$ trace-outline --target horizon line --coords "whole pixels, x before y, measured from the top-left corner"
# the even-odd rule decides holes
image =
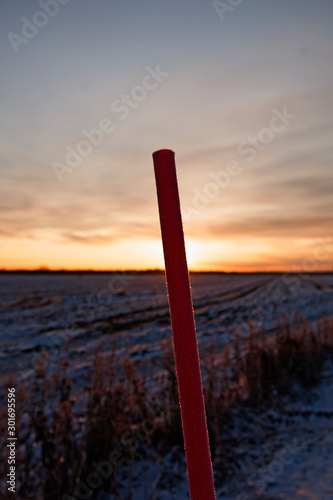
[[[35,273],[40,274],[45,273],[165,273],[165,268],[158,268],[136,269],[134,268],[120,269],[65,269],[67,268],[52,269],[41,267],[42,268],[30,269],[19,268],[15,269],[6,269],[4,268],[0,269],[0,273]],[[262,269],[256,270],[224,270],[226,269],[197,270],[189,269],[189,273],[213,273],[236,274],[281,274],[285,273],[290,274],[303,274],[303,271],[292,270],[266,270]],[[304,271],[307,274],[326,274],[333,273],[333,269],[326,269],[328,270],[312,271]]]

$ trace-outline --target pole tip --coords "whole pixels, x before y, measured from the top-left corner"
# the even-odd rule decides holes
[[[153,160],[154,159],[162,158],[171,157],[169,156],[174,157],[175,155],[174,151],[173,151],[169,149],[162,149],[155,151],[152,156],[153,156]]]

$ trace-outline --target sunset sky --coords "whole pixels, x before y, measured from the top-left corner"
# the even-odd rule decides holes
[[[225,12],[210,1],[106,0],[2,0],[0,10],[1,46],[0,183],[0,269],[34,269],[44,266],[54,269],[128,269],[163,268],[163,258],[151,153],[161,147],[175,150],[189,264],[192,270],[286,270],[309,271],[332,270],[333,242],[332,227],[333,189],[333,3],[326,0],[232,1]]]

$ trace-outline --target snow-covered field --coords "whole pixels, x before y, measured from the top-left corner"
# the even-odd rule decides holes
[[[48,373],[57,370],[61,361],[66,359],[77,386],[91,368],[93,358],[102,341],[104,352],[115,351],[119,360],[129,352],[132,359],[150,360],[157,373],[160,369],[161,340],[171,335],[165,282],[162,273],[46,274],[5,274],[0,274],[0,375],[2,379],[15,372],[20,380],[29,381],[37,365],[45,367]],[[321,384],[311,391],[299,390],[299,396],[293,401],[289,398],[282,402],[280,407],[258,413],[249,410],[245,428],[234,427],[230,432],[235,442],[235,454],[242,465],[232,482],[217,488],[217,497],[241,500],[291,498],[324,500],[333,498],[333,369],[328,366]],[[293,323],[299,314],[312,323],[321,318],[333,316],[333,274],[303,275],[196,273],[191,276],[199,349],[204,347],[213,336],[221,354],[225,345],[231,342],[233,334],[238,328],[241,340],[247,337],[250,325],[256,328],[263,326],[273,334],[276,326],[288,320]],[[141,469],[137,471],[137,484],[133,499],[146,499],[189,498],[184,459],[180,459],[176,466],[170,450],[170,459],[158,465],[147,461],[146,480],[151,485],[157,484],[163,474],[170,470],[178,477],[177,484],[164,491],[151,489],[148,493],[141,492]]]
[[[163,274],[115,274],[51,274],[23,275],[7,274],[0,275],[0,313],[1,375],[14,371],[24,378],[28,376],[36,363],[45,363],[50,367],[64,357],[75,361],[74,370],[82,370],[89,364],[102,339],[105,351],[116,346],[117,355],[121,357],[129,341],[133,356],[159,358],[159,340],[170,334],[169,317],[165,282]],[[198,273],[191,275],[191,280],[199,345],[213,335],[221,344],[228,341],[237,326],[242,336],[246,336],[249,322],[256,327],[263,325],[269,330],[285,316],[292,320],[296,312],[311,321],[321,316],[333,315],[333,274],[305,276],[270,274],[238,274]]]

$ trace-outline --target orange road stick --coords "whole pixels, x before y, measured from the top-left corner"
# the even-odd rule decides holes
[[[209,444],[197,342],[189,277],[185,249],[175,162],[175,155],[173,151],[164,149],[154,152],[153,157],[162,237],[171,321],[178,385],[189,484],[191,500],[216,500]]]

